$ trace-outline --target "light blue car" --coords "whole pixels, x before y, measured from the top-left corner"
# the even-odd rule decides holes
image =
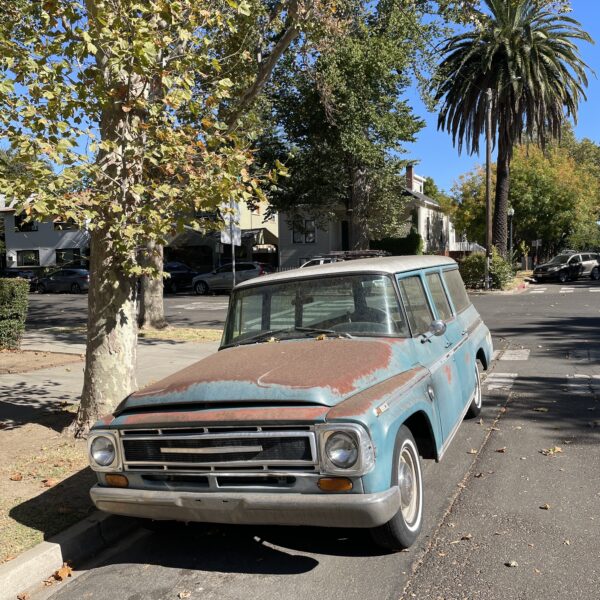
[[[227,523],[332,526],[370,528],[377,543],[393,551],[411,546],[421,531],[424,505],[421,457],[440,461],[465,416],[477,416],[481,408],[480,369],[487,369],[492,355],[491,336],[468,297],[454,260],[433,256],[405,256],[349,261],[269,275],[239,284],[233,292],[220,352],[126,398],[112,414],[96,424],[89,437],[90,462],[99,479],[91,494],[97,507],[108,512],[151,519]]]

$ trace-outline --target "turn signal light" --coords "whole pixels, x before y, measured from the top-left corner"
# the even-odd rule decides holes
[[[105,478],[107,485],[114,487],[128,487],[129,483],[127,477],[123,475],[119,474],[105,474]]]
[[[351,480],[346,478],[320,478],[318,481],[318,486],[322,491],[331,492],[344,492],[352,490],[353,484]]]

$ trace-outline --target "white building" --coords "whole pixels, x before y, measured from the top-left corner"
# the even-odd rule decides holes
[[[0,196],[0,218],[3,222],[6,251],[6,267],[11,268],[30,268],[59,266],[76,262],[83,256],[88,255],[89,241],[89,235],[87,231],[79,228],[72,222],[56,220],[35,221],[25,222],[23,215],[17,215],[9,202]]]

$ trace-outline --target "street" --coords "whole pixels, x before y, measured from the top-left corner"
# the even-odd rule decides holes
[[[481,420],[465,421],[440,464],[424,461],[426,512],[423,533],[411,550],[395,554],[383,554],[364,531],[282,527],[178,526],[167,536],[141,529],[76,573],[75,579],[43,594],[56,600],[103,599],[168,599],[176,597],[234,599],[253,597],[293,599],[484,598],[495,599],[597,598],[600,578],[597,568],[600,546],[597,534],[600,497],[599,447],[600,433],[600,294],[599,283],[582,280],[573,284],[532,286],[520,294],[474,295],[473,300],[493,335],[497,358],[484,383],[484,407]],[[215,322],[224,316],[216,308],[226,297],[195,299],[180,297],[168,299],[169,311],[186,311],[187,318],[205,319],[211,305]]]
[[[200,296],[190,294],[166,295],[164,299],[165,316],[171,325],[187,327],[212,328],[222,329],[229,300],[228,294]],[[85,326],[87,318],[87,294],[43,294],[31,293],[29,297],[29,310],[27,320],[27,329],[36,328]]]

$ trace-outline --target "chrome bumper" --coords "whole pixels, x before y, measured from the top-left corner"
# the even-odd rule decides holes
[[[391,488],[383,492],[371,494],[342,494],[206,493],[171,491],[156,491],[103,487],[96,484],[89,493],[96,507],[107,512],[121,515],[159,520],[172,520],[235,524],[294,525],[367,528],[379,526],[391,519],[400,508],[399,488]]]

